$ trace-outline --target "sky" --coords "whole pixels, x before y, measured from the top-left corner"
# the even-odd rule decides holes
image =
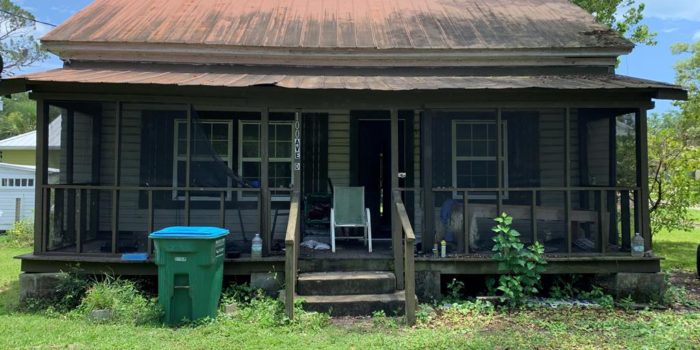
[[[639,46],[629,55],[622,57],[617,73],[625,75],[671,83],[675,79],[674,63],[683,56],[672,55],[671,45],[680,42],[688,42],[700,40],[700,0],[644,0],[646,7],[644,23],[648,25],[652,31],[657,33],[657,46]],[[91,2],[91,0],[15,0],[15,3],[32,12],[38,20],[54,24],[59,24]],[[62,63],[57,57],[52,55],[50,59],[26,68],[21,73],[40,71],[61,67]],[[655,109],[651,113],[660,113],[672,108],[670,101],[658,100]],[[38,24],[36,36],[39,37],[51,30],[50,26]]]

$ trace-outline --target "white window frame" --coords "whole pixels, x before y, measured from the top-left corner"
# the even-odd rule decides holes
[[[262,159],[259,153],[258,157],[243,157],[243,125],[257,125],[259,128],[259,132],[261,132],[261,122],[258,120],[240,120],[238,130],[238,166],[240,170],[240,177],[246,177],[243,173],[243,162],[256,162],[260,163],[262,168]],[[288,162],[293,175],[294,147],[294,120],[286,120],[284,121],[269,121],[269,125],[289,125],[291,130],[290,139],[291,144],[289,157],[282,158],[280,157],[271,157],[268,159],[269,163],[276,162]],[[289,201],[291,196],[287,195],[275,195],[271,196],[271,201]],[[238,192],[238,201],[256,201],[257,197],[250,197],[244,196],[242,192]],[[290,179],[290,183],[293,187],[294,176],[292,175]],[[260,146],[262,140],[258,140]],[[266,142],[270,142],[269,138]]]
[[[30,188],[34,187],[34,179],[29,177],[8,177],[0,179],[0,187],[7,188]],[[22,183],[24,180],[24,186]]]
[[[187,119],[176,119],[174,124],[173,169],[172,181],[173,187],[178,187],[178,173],[177,168],[178,162],[184,161],[187,164],[187,154],[179,155],[178,153],[179,141],[179,125],[187,125]],[[228,126],[228,135],[227,139],[228,157],[223,158],[227,163],[230,168],[233,164],[233,120],[209,119],[205,119],[198,122],[202,124],[219,124]],[[221,199],[218,197],[200,196],[190,194],[190,200],[203,201],[217,201]],[[184,201],[186,197],[183,195],[178,195],[178,190],[172,190],[172,200]],[[211,156],[201,156],[191,155],[191,161],[204,160],[211,160]],[[231,191],[227,191],[226,196],[226,200],[231,200]],[[227,181],[227,187],[232,187],[232,181],[229,177]],[[188,144],[192,140],[187,140]],[[190,187],[187,183],[185,187]]]
[[[457,126],[466,124],[473,125],[495,125],[497,121],[487,120],[453,120],[451,133],[452,137],[451,141],[452,145],[451,162],[452,160],[452,184],[453,188],[458,188],[457,183],[457,163],[460,161],[494,161],[498,162],[498,156],[477,157],[471,156],[457,156]],[[502,156],[501,160],[503,172],[503,187],[508,189],[508,150],[507,121],[501,121],[502,133],[502,148],[501,146]],[[469,199],[484,200],[494,200],[498,196],[487,194],[469,193]],[[453,194],[453,199],[463,199],[463,191],[455,191]],[[503,195],[503,200],[508,198],[507,190]],[[498,136],[495,141],[498,142]]]

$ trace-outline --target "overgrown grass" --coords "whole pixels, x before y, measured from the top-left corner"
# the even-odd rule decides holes
[[[653,238],[653,248],[655,254],[666,259],[661,263],[664,270],[672,270],[676,269],[685,270],[696,270],[696,252],[697,248],[700,243],[700,217],[700,210],[691,210],[696,225],[694,229],[690,231],[681,231],[677,230],[671,231],[661,231],[655,234]]]
[[[31,248],[19,247],[11,245],[8,241],[8,237],[4,235],[0,237],[0,315],[7,313],[7,310],[14,308],[17,304],[19,292],[19,287],[18,276],[20,272],[20,261],[13,257],[30,252]]]

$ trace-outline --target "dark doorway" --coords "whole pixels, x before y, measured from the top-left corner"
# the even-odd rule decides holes
[[[370,209],[372,220],[373,236],[377,238],[391,238],[391,150],[390,121],[386,119],[361,119],[357,121],[356,146],[356,169],[353,169],[356,175],[356,186],[365,186],[365,196],[366,206]],[[406,166],[405,142],[406,124],[404,120],[399,120],[399,172],[405,172]],[[404,179],[399,179],[399,187],[405,186]]]

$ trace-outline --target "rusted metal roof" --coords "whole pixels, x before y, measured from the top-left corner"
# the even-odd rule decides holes
[[[341,49],[351,50],[424,49],[466,49],[470,50],[614,48],[630,51],[632,44],[607,28],[595,22],[591,15],[567,0],[214,0],[97,0],[46,35],[42,40],[50,49],[52,43],[182,44],[234,47]]]
[[[534,88],[568,90],[633,89],[663,90],[673,93],[675,97],[686,93],[680,86],[617,75],[518,75],[496,76],[430,74],[431,70],[375,70],[371,71],[347,69],[326,70],[318,69],[284,69],[270,70],[266,68],[258,69],[250,67],[215,66],[158,65],[143,64],[139,65],[121,66],[107,65],[88,67],[71,67],[17,77],[11,80],[24,80],[26,84],[47,83],[162,85],[189,87],[223,87],[238,88],[258,86],[264,86],[294,89],[335,89],[393,91],[455,89],[469,90],[512,89],[523,89]]]

